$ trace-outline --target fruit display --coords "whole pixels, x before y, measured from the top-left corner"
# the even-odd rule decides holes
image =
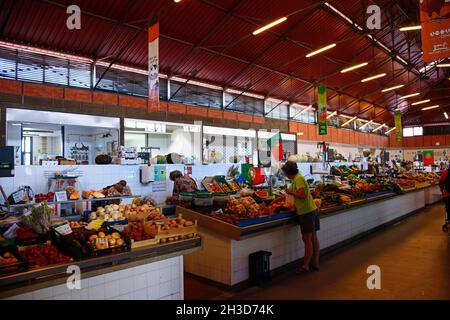
[[[85,227],[87,224],[86,222],[80,221],[69,221],[69,225],[71,229],[76,229]]]
[[[149,233],[145,232],[144,227],[145,226],[141,223],[132,222],[127,225],[124,229],[124,234],[130,237],[131,240],[137,241],[148,240],[154,238]]]
[[[67,199],[72,200],[76,200],[80,199],[80,193],[76,188],[72,186],[68,186],[65,191],[66,191],[67,195]]]
[[[97,198],[114,197],[127,196],[131,196],[132,194],[130,187],[128,186],[126,180],[122,180],[117,183],[113,185],[108,186],[100,190],[86,190],[82,192],[83,199]]]
[[[233,190],[234,191],[239,192],[241,189],[239,185],[239,184],[234,181],[230,180],[232,181],[228,181],[228,183]]]
[[[283,201],[279,201],[281,202],[272,203],[266,207],[266,212],[270,215],[271,215],[282,212],[296,211],[296,210],[295,206],[289,204]]]
[[[133,204],[129,205],[125,205],[121,204],[119,206],[119,212],[126,218],[130,221],[139,221],[158,220],[166,217],[161,213],[160,209],[151,204],[147,202],[140,205]]]
[[[237,198],[230,197],[228,201],[227,206],[225,212],[236,215],[242,215],[250,217],[256,217],[262,215],[263,211],[260,205],[251,197],[245,197],[237,199]]]
[[[232,192],[233,190],[229,187],[227,183],[223,182],[220,182],[218,183],[220,187],[223,191],[223,192],[228,193]]]
[[[191,238],[195,236],[197,232],[197,225],[193,221],[187,220],[180,216],[176,218],[167,219],[160,221],[151,221],[145,222],[144,227],[144,233],[149,234],[154,237],[158,237],[159,241],[163,243],[181,240]]]
[[[90,236],[88,240],[89,245],[95,250],[103,250],[111,248],[120,247],[124,245],[125,244],[125,240],[124,240],[119,232],[113,232],[109,234],[103,231],[99,231],[99,232]]]
[[[208,183],[207,185],[207,189],[209,192],[216,193],[222,193],[223,191],[220,186],[217,182],[211,182],[213,183]]]
[[[36,203],[40,203],[44,201],[53,202],[55,194],[52,192],[47,192],[49,193],[45,194],[40,193],[35,195],[35,201]]]
[[[113,205],[107,205],[104,207],[98,207],[96,212],[92,212],[89,216],[89,220],[95,220],[100,219],[106,222],[115,222],[125,220],[125,218],[123,215],[123,211],[119,210],[120,209],[119,205],[115,204],[111,204]]]
[[[66,263],[72,261],[73,259],[63,254],[50,244],[46,244],[42,245],[38,245],[24,248],[20,248],[20,253],[24,260],[28,262],[31,267],[36,268],[54,264],[62,263]]]
[[[3,266],[16,263],[20,262],[18,260],[13,253],[9,252],[5,252],[1,255],[0,256],[0,266]]]

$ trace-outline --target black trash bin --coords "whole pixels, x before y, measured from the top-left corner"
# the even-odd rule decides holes
[[[266,283],[271,281],[270,268],[270,260],[271,252],[263,251],[259,251],[249,255],[249,280],[250,284],[254,285],[258,285]]]

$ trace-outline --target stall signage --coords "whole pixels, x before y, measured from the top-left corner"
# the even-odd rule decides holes
[[[398,109],[394,114],[395,128],[395,138],[397,142],[401,142],[402,140],[403,132],[402,128],[401,113]]]
[[[450,44],[448,39],[450,38],[450,1],[430,0],[425,1],[421,0],[420,3],[421,38],[422,42],[423,60],[427,62],[443,59],[450,57]]]
[[[430,166],[434,165],[434,151],[432,150],[427,150],[423,151],[423,162],[424,166]]]
[[[149,27],[148,32],[148,44],[149,42],[148,66],[149,70],[148,75],[148,111],[157,111],[159,108],[159,21],[157,23]]]
[[[57,202],[68,201],[67,195],[66,191],[58,191],[60,192],[55,192],[55,197]]]
[[[318,88],[318,111],[317,109],[318,117],[318,125],[319,135],[327,135],[327,103],[326,90],[326,86],[321,84]]]

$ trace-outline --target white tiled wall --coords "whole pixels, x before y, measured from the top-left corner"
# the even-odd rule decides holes
[[[180,256],[168,259],[143,265],[88,278],[81,280],[81,289],[77,290],[69,290],[65,284],[51,287],[7,298],[10,300],[182,300],[184,296],[183,273],[183,256]]]
[[[20,186],[27,185],[31,186],[35,193],[48,193],[48,188],[47,179],[44,175],[44,171],[53,171],[74,170],[82,172],[82,176],[78,179],[83,190],[98,189],[116,183],[121,180],[127,181],[134,195],[150,195],[159,203],[163,203],[168,195],[172,195],[173,184],[169,179],[169,173],[174,170],[179,170],[183,171],[184,165],[165,165],[167,174],[166,179],[166,192],[152,192],[152,184],[143,185],[139,181],[139,165],[133,165],[124,166],[116,165],[84,165],[82,166],[50,166],[46,167],[38,166],[17,166],[15,169],[15,177],[9,178],[0,178],[0,184],[4,189],[7,196],[13,192]],[[193,166],[193,172],[192,176],[199,182],[206,176],[225,175],[231,165],[225,164],[204,165]]]
[[[198,230],[203,239],[202,249],[185,257],[185,270],[191,273],[228,285],[234,285],[248,279],[248,257],[251,253],[262,250],[271,252],[270,265],[272,270],[303,257],[304,249],[298,225],[283,229],[238,241],[228,239],[203,229]],[[321,218],[321,229],[318,234],[322,249],[326,248],[402,216],[425,206],[425,195],[423,190],[359,208],[352,209],[342,213]]]

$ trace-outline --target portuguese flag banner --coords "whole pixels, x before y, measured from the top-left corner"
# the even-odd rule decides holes
[[[282,160],[283,156],[283,149],[281,133],[279,132],[278,132],[267,141],[267,144],[270,150],[271,157],[271,161],[273,159],[274,162],[279,162]]]
[[[319,135],[327,135],[327,103],[326,86],[321,84],[318,88],[318,107],[317,111],[318,115],[318,123]]]
[[[434,165],[434,151],[432,150],[424,150],[423,153],[423,165],[426,166],[430,166]]]

